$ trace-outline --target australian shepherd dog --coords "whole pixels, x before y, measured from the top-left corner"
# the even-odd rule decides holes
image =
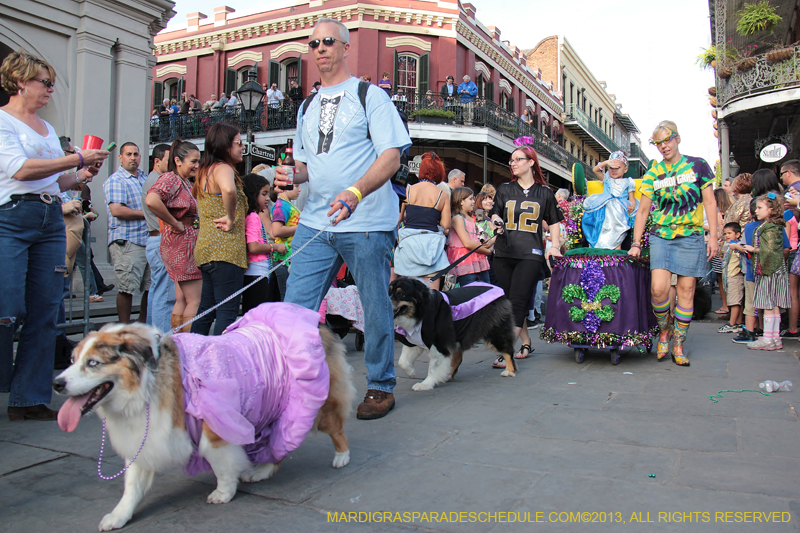
[[[404,345],[398,364],[410,378],[415,376],[414,362],[425,351],[429,351],[429,362],[427,378],[411,387],[414,391],[430,390],[454,377],[462,361],[462,354],[482,339],[487,347],[502,354],[507,368],[500,374],[504,377],[515,377],[517,368],[512,354],[515,339],[511,303],[503,294],[501,289],[485,284],[471,284],[465,287],[442,293],[428,288],[425,284],[414,278],[400,276],[390,284],[389,291],[398,338]]]
[[[70,397],[60,411],[59,425],[68,432],[74,430],[81,416],[95,410],[104,421],[113,449],[131,466],[125,471],[124,494],[114,510],[102,519],[98,529],[106,531],[123,527],[131,518],[137,506],[150,487],[155,473],[177,466],[187,467],[191,460],[207,461],[216,476],[218,486],[207,498],[208,503],[226,503],[233,498],[239,482],[254,482],[269,478],[277,471],[280,461],[255,463],[249,457],[251,450],[244,445],[227,442],[210,427],[206,420],[195,420],[199,445],[195,444],[187,426],[196,427],[186,418],[185,398],[193,397],[182,381],[183,362],[198,355],[181,352],[181,335],[201,337],[189,334],[162,335],[154,328],[140,324],[111,324],[89,335],[73,350],[73,363],[53,381],[56,392]],[[306,414],[306,431],[312,428],[330,435],[336,452],[332,466],[339,468],[349,464],[349,449],[343,426],[350,413],[355,393],[343,344],[325,327],[318,328],[313,321],[310,337],[301,341],[317,348],[319,368],[327,361],[328,372],[319,375],[322,385],[315,411]],[[215,339],[225,339],[227,333]]]

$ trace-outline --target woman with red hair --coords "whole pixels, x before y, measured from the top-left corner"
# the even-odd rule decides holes
[[[394,258],[394,270],[396,274],[421,278],[431,277],[449,264],[445,250],[446,235],[449,230],[451,218],[449,197],[437,186],[445,176],[444,164],[434,151],[423,154],[418,174],[419,182],[406,188],[406,201],[401,208],[400,219],[405,222],[398,234],[398,242]],[[432,288],[438,290],[440,281],[432,282],[427,279],[423,279]]]
[[[516,336],[523,334],[523,344],[515,358],[524,360],[533,351],[524,324],[528,311],[528,303],[538,282],[542,278],[543,264],[549,256],[560,256],[560,240],[559,223],[564,219],[554,194],[546,184],[536,153],[530,146],[522,145],[513,152],[509,163],[512,175],[512,181],[500,185],[497,189],[494,205],[490,214],[500,236],[496,241],[493,266],[498,283],[512,302]],[[546,253],[543,232],[543,222],[549,223],[552,245]],[[496,368],[505,368],[505,363],[501,355],[493,365]]]

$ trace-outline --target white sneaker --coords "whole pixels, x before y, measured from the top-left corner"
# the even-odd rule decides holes
[[[769,351],[773,351],[778,350],[783,348],[782,342],[778,339],[779,340],[769,340],[764,337],[762,337],[757,340],[753,342],[748,344],[748,349],[757,350]]]

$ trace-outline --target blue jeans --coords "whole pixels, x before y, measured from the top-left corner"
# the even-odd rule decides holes
[[[197,315],[210,308],[222,301],[237,291],[243,288],[244,273],[245,269],[230,263],[219,261],[214,261],[199,266],[202,276],[202,286],[201,299],[198,310]],[[227,327],[236,320],[240,307],[241,295],[240,295],[191,324],[191,332],[206,335],[210,333],[211,323],[215,321],[213,335],[221,335]]]
[[[8,406],[23,407],[50,403],[51,399],[57,316],[64,287],[66,244],[66,231],[60,204],[55,202],[49,205],[36,201],[11,201],[0,206],[0,249],[3,255],[3,271],[0,277],[0,393],[9,391]],[[22,325],[15,360],[13,346],[15,331]]]
[[[488,270],[477,273],[472,273],[457,277],[457,281],[461,287],[473,282],[478,281],[486,283],[490,283],[490,278]]]
[[[151,273],[151,284],[148,297],[147,322],[155,326],[164,332],[169,332],[171,328],[171,315],[176,300],[175,291],[175,283],[171,280],[163,263],[160,250],[161,236],[149,236],[146,245],[146,255]]]
[[[344,233],[324,232],[293,258],[285,301],[297,304],[313,311],[318,311],[322,301],[342,264],[346,263],[353,275],[357,286],[365,318],[365,358],[368,388],[391,393],[396,383],[394,368],[394,329],[392,308],[388,293],[390,273],[390,260],[395,234],[391,232],[362,232]],[[299,249],[318,232],[300,224],[297,229],[292,244],[293,249]]]

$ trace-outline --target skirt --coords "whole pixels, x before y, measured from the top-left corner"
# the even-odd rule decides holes
[[[782,269],[771,275],[765,276],[756,275],[753,303],[754,309],[772,309],[776,307],[787,309],[791,307],[791,298],[789,287],[787,272]]]
[[[697,278],[706,276],[706,246],[702,233],[673,239],[664,239],[655,235],[650,235],[650,270],[663,269],[677,275]]]

